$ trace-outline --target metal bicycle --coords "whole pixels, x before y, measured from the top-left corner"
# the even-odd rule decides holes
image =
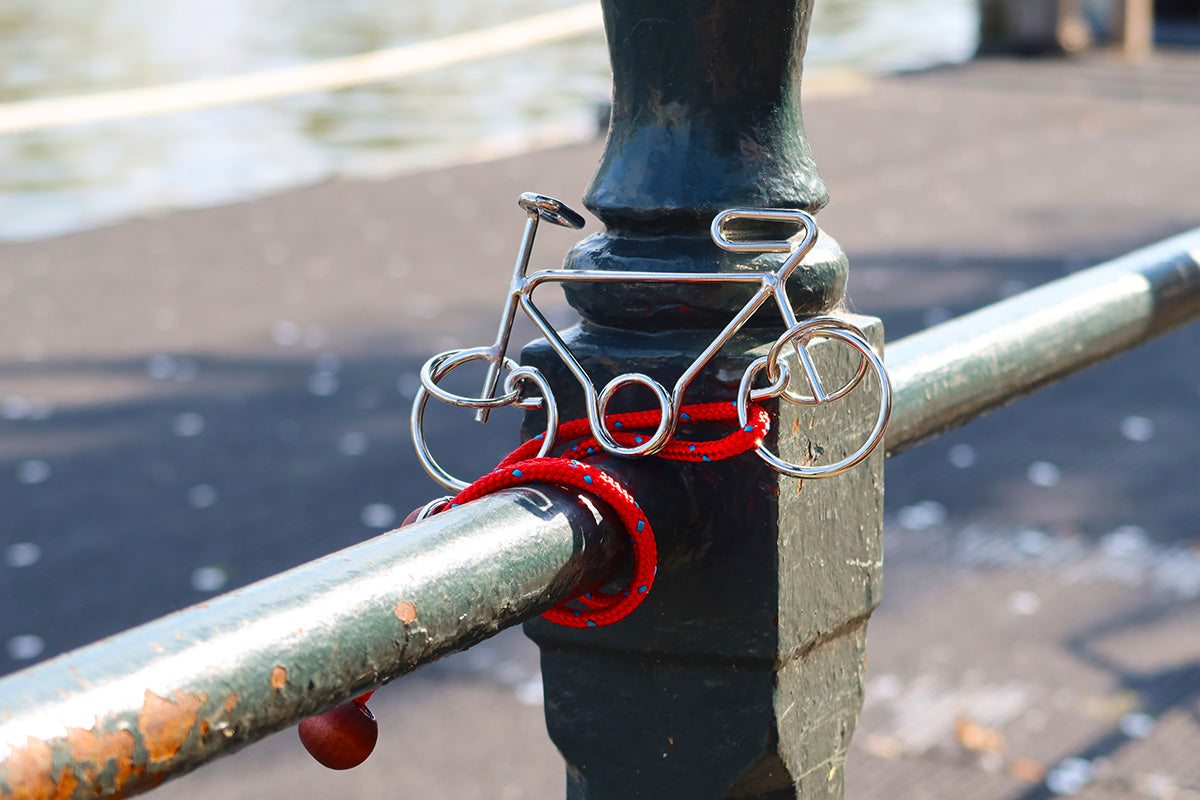
[[[553,450],[559,417],[557,404],[547,379],[534,367],[519,365],[506,354],[518,306],[545,337],[582,388],[590,431],[607,453],[624,457],[650,456],[662,450],[674,435],[686,391],[698,374],[768,300],[774,299],[786,328],[766,354],[750,363],[739,383],[737,402],[740,425],[746,425],[748,403],[773,398],[799,405],[818,405],[842,399],[859,385],[870,367],[878,379],[880,399],[876,421],[865,442],[852,454],[832,464],[818,466],[790,463],[762,446],[755,451],[770,467],[799,479],[838,475],[861,463],[881,441],[891,413],[891,391],[885,365],[857,327],[832,315],[798,321],[787,294],[786,281],[817,242],[818,228],[812,216],[801,210],[734,208],[717,213],[709,230],[715,246],[731,252],[789,252],[786,260],[775,272],[719,273],[615,272],[592,270],[545,270],[526,275],[539,220],[577,229],[584,225],[583,217],[559,201],[539,194],[523,193],[518,202],[528,217],[495,342],[491,346],[450,350],[431,357],[420,370],[421,386],[414,400],[410,421],[416,452],[425,470],[440,484],[457,492],[469,485],[451,475],[432,456],[423,433],[423,416],[430,396],[454,406],[476,409],[476,420],[485,423],[490,410],[506,406],[545,410],[546,431],[538,456],[544,456]],[[531,293],[541,284],[573,282],[646,283],[757,283],[756,292],[678,378],[670,391],[645,373],[633,372],[618,375],[598,390],[558,332],[534,304]],[[652,392],[662,416],[655,430],[635,445],[621,445],[603,423],[610,403],[618,390],[636,384]],[[807,346],[816,339],[837,339],[857,351],[862,358],[852,378],[831,392],[823,384]],[[804,236],[779,240],[730,240],[726,225],[738,219],[795,224]],[[456,368],[473,361],[486,361],[488,366],[480,396],[470,397],[453,393],[438,385]],[[792,370],[783,358],[789,348],[796,356],[812,394],[802,395],[790,388]],[[769,385],[754,389],[755,378],[764,371]],[[536,387],[540,397],[522,397],[522,388]],[[500,374],[509,370],[501,386]]]

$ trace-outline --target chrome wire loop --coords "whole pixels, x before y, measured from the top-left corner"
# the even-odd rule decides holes
[[[660,383],[641,373],[626,373],[611,380],[600,393],[593,412],[588,411],[593,434],[602,447],[611,454],[627,457],[637,457],[658,452],[668,443],[674,432],[677,415],[672,406],[671,397]],[[622,388],[630,385],[640,385],[648,389],[654,394],[661,416],[659,424],[653,434],[644,442],[630,446],[623,446],[611,435],[603,421],[607,414],[607,408],[613,396]]]
[[[737,403],[739,423],[743,427],[749,422],[748,405],[752,401],[774,397],[791,402],[791,392],[780,388],[778,379],[765,389],[753,390],[752,386],[757,374],[764,369],[770,377],[772,363],[782,376],[787,375],[787,364],[780,359],[787,344],[795,343],[807,353],[806,346],[816,339],[837,339],[859,352],[861,359],[855,374],[846,385],[818,400],[807,398],[801,405],[819,405],[835,401],[844,396],[860,383],[868,367],[872,368],[879,383],[880,401],[875,423],[863,444],[847,457],[829,465],[802,465],[786,461],[761,444],[756,451],[759,457],[778,472],[799,478],[829,477],[841,474],[855,467],[870,455],[882,440],[891,412],[891,389],[885,366],[870,344],[855,326],[833,317],[817,317],[792,327],[776,340],[768,354],[753,361],[740,382]],[[815,392],[820,390],[820,380],[814,370],[806,376]],[[811,362],[805,361],[806,371]]]
[[[440,387],[437,382],[461,365],[476,360],[493,362],[490,348],[482,347],[447,351],[434,356],[425,362],[419,374],[423,389],[437,399],[454,406],[478,409],[495,409],[515,403],[518,399],[518,390],[505,387],[505,394],[498,397],[466,397],[452,393]],[[510,358],[503,358],[503,367],[511,371],[517,369],[518,365]]]
[[[758,402],[768,399],[778,398],[785,393],[790,382],[790,369],[785,362],[780,362],[775,366],[778,374],[775,380],[767,386],[757,389],[750,389],[759,372],[770,366],[769,356],[762,356],[750,364],[743,375],[739,387],[739,396],[746,395],[751,401]]]
[[[422,521],[449,504],[453,498],[452,496],[443,496],[430,501],[421,507],[412,522],[417,522]]]
[[[773,398],[798,405],[815,406],[836,401],[853,392],[872,368],[880,385],[881,403],[876,423],[866,441],[852,456],[827,466],[790,464],[761,446],[757,454],[775,469],[800,478],[841,474],[864,460],[881,440],[890,415],[891,393],[884,364],[855,326],[837,317],[820,317],[803,321],[797,320],[785,288],[789,277],[815,245],[819,232],[814,219],[804,211],[785,209],[728,209],[716,215],[709,230],[715,246],[734,252],[776,252],[789,253],[775,272],[695,273],[615,272],[592,270],[545,270],[525,275],[539,221],[580,229],[585,220],[559,200],[526,192],[518,201],[526,216],[525,228],[495,343],[490,346],[447,351],[430,358],[420,370],[420,384],[409,421],[418,456],[425,470],[443,486],[458,491],[468,484],[450,475],[434,458],[424,438],[423,417],[430,396],[454,406],[474,409],[477,421],[486,422],[490,410],[508,406],[546,412],[546,432],[538,456],[551,452],[558,425],[558,407],[549,383],[537,369],[519,365],[505,354],[517,310],[521,309],[545,337],[582,389],[591,433],[604,450],[624,458],[652,455],[663,449],[674,434],[687,388],[703,369],[765,303],[774,300],[786,329],[764,356],[753,361],[740,381],[737,402],[741,422],[745,426],[748,403]],[[612,379],[599,391],[565,342],[532,301],[533,289],[543,284],[574,282],[675,283],[744,283],[757,285],[755,293],[668,390],[662,383],[642,373],[624,373]],[[633,445],[622,445],[608,429],[604,421],[615,394],[628,386],[641,386],[653,394],[662,418],[655,430]],[[837,339],[861,353],[856,373],[845,383],[830,391],[823,384],[807,348],[815,339]],[[478,397],[456,394],[439,385],[455,368],[476,360],[488,364],[483,387]],[[765,221],[795,226],[796,234],[784,239],[751,240],[729,237],[728,224],[740,220]],[[791,388],[792,377],[802,371],[809,395]],[[764,372],[769,385],[754,389],[754,381]],[[794,353],[797,366],[784,360],[785,350]],[[534,388],[538,396],[524,394]]]
[[[787,388],[788,381],[784,379],[784,389],[779,395],[791,403],[799,405],[817,405],[842,398],[856,388],[866,374],[870,362],[865,356],[861,358],[855,374],[842,386],[831,392],[825,389],[817,373],[811,358],[807,351],[807,346],[814,338],[824,338],[822,332],[835,329],[856,335],[859,339],[864,341],[862,333],[858,328],[839,318],[826,316],[809,319],[792,326],[774,342],[767,357],[768,377],[776,381],[775,372],[787,366],[782,360],[784,348],[790,344],[797,353],[807,381],[813,392],[812,396],[801,395]]]
[[[456,492],[466,488],[470,483],[455,477],[439,464],[426,442],[423,426],[424,412],[429,398],[447,395],[453,399],[446,402],[452,405],[475,408],[496,408],[502,405],[520,405],[521,384],[531,382],[542,394],[539,404],[529,407],[545,409],[547,422],[544,439],[537,456],[544,457],[554,448],[558,426],[558,408],[548,381],[535,367],[512,364],[512,369],[505,381],[503,398],[507,398],[507,403],[499,403],[481,398],[464,398],[441,389],[438,385],[455,367],[473,360],[480,360],[474,350],[448,351],[428,360],[421,370],[422,384],[415,397],[410,418],[410,429],[418,459],[428,474],[441,485]],[[478,405],[485,402],[490,405]]]

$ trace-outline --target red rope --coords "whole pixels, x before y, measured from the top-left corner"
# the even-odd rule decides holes
[[[613,507],[627,530],[633,551],[634,568],[630,584],[622,593],[604,593],[595,588],[542,614],[546,620],[570,627],[595,627],[616,622],[631,613],[647,596],[657,572],[657,553],[652,528],[637,502],[621,484],[607,472],[575,458],[602,453],[602,449],[590,432],[586,418],[561,424],[556,437],[563,442],[586,436],[556,458],[534,457],[541,445],[542,434],[524,443],[500,463],[495,470],[471,484],[435,513],[505,488],[540,481],[578,489],[596,496]],[[725,436],[709,441],[671,440],[658,455],[671,460],[700,462],[726,459],[757,447],[769,429],[769,416],[759,405],[749,404],[749,424]],[[611,435],[624,446],[640,445],[646,438],[640,431],[657,429],[661,416],[659,410],[610,415],[605,421]],[[685,406],[680,413],[681,423],[737,422],[736,403],[724,402]]]

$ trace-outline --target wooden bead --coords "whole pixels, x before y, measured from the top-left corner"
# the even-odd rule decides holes
[[[364,762],[374,749],[378,736],[378,725],[374,717],[364,704],[350,700],[320,715],[303,720],[298,727],[299,738],[304,747],[316,761],[331,769],[340,770],[350,769]],[[413,523],[422,509],[418,506],[401,522],[401,527]]]
[[[298,730],[301,742],[305,748],[319,763],[331,769],[340,770],[350,769],[364,762],[374,749],[378,736],[378,725],[375,718],[365,706],[351,701],[342,704],[320,715],[306,719],[300,723]]]

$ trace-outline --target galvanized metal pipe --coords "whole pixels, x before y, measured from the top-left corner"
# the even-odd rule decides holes
[[[889,344],[885,357],[893,385],[893,411],[885,442],[887,453],[892,456],[1104,359],[1120,353],[1200,317],[1200,233],[1198,229],[1024,293]]]
[[[618,570],[627,552],[623,530],[613,512],[567,490],[539,486],[504,491],[353,547],[38,665],[0,680],[0,797],[7,799],[122,797],[142,792],[213,759],[538,614]]]

